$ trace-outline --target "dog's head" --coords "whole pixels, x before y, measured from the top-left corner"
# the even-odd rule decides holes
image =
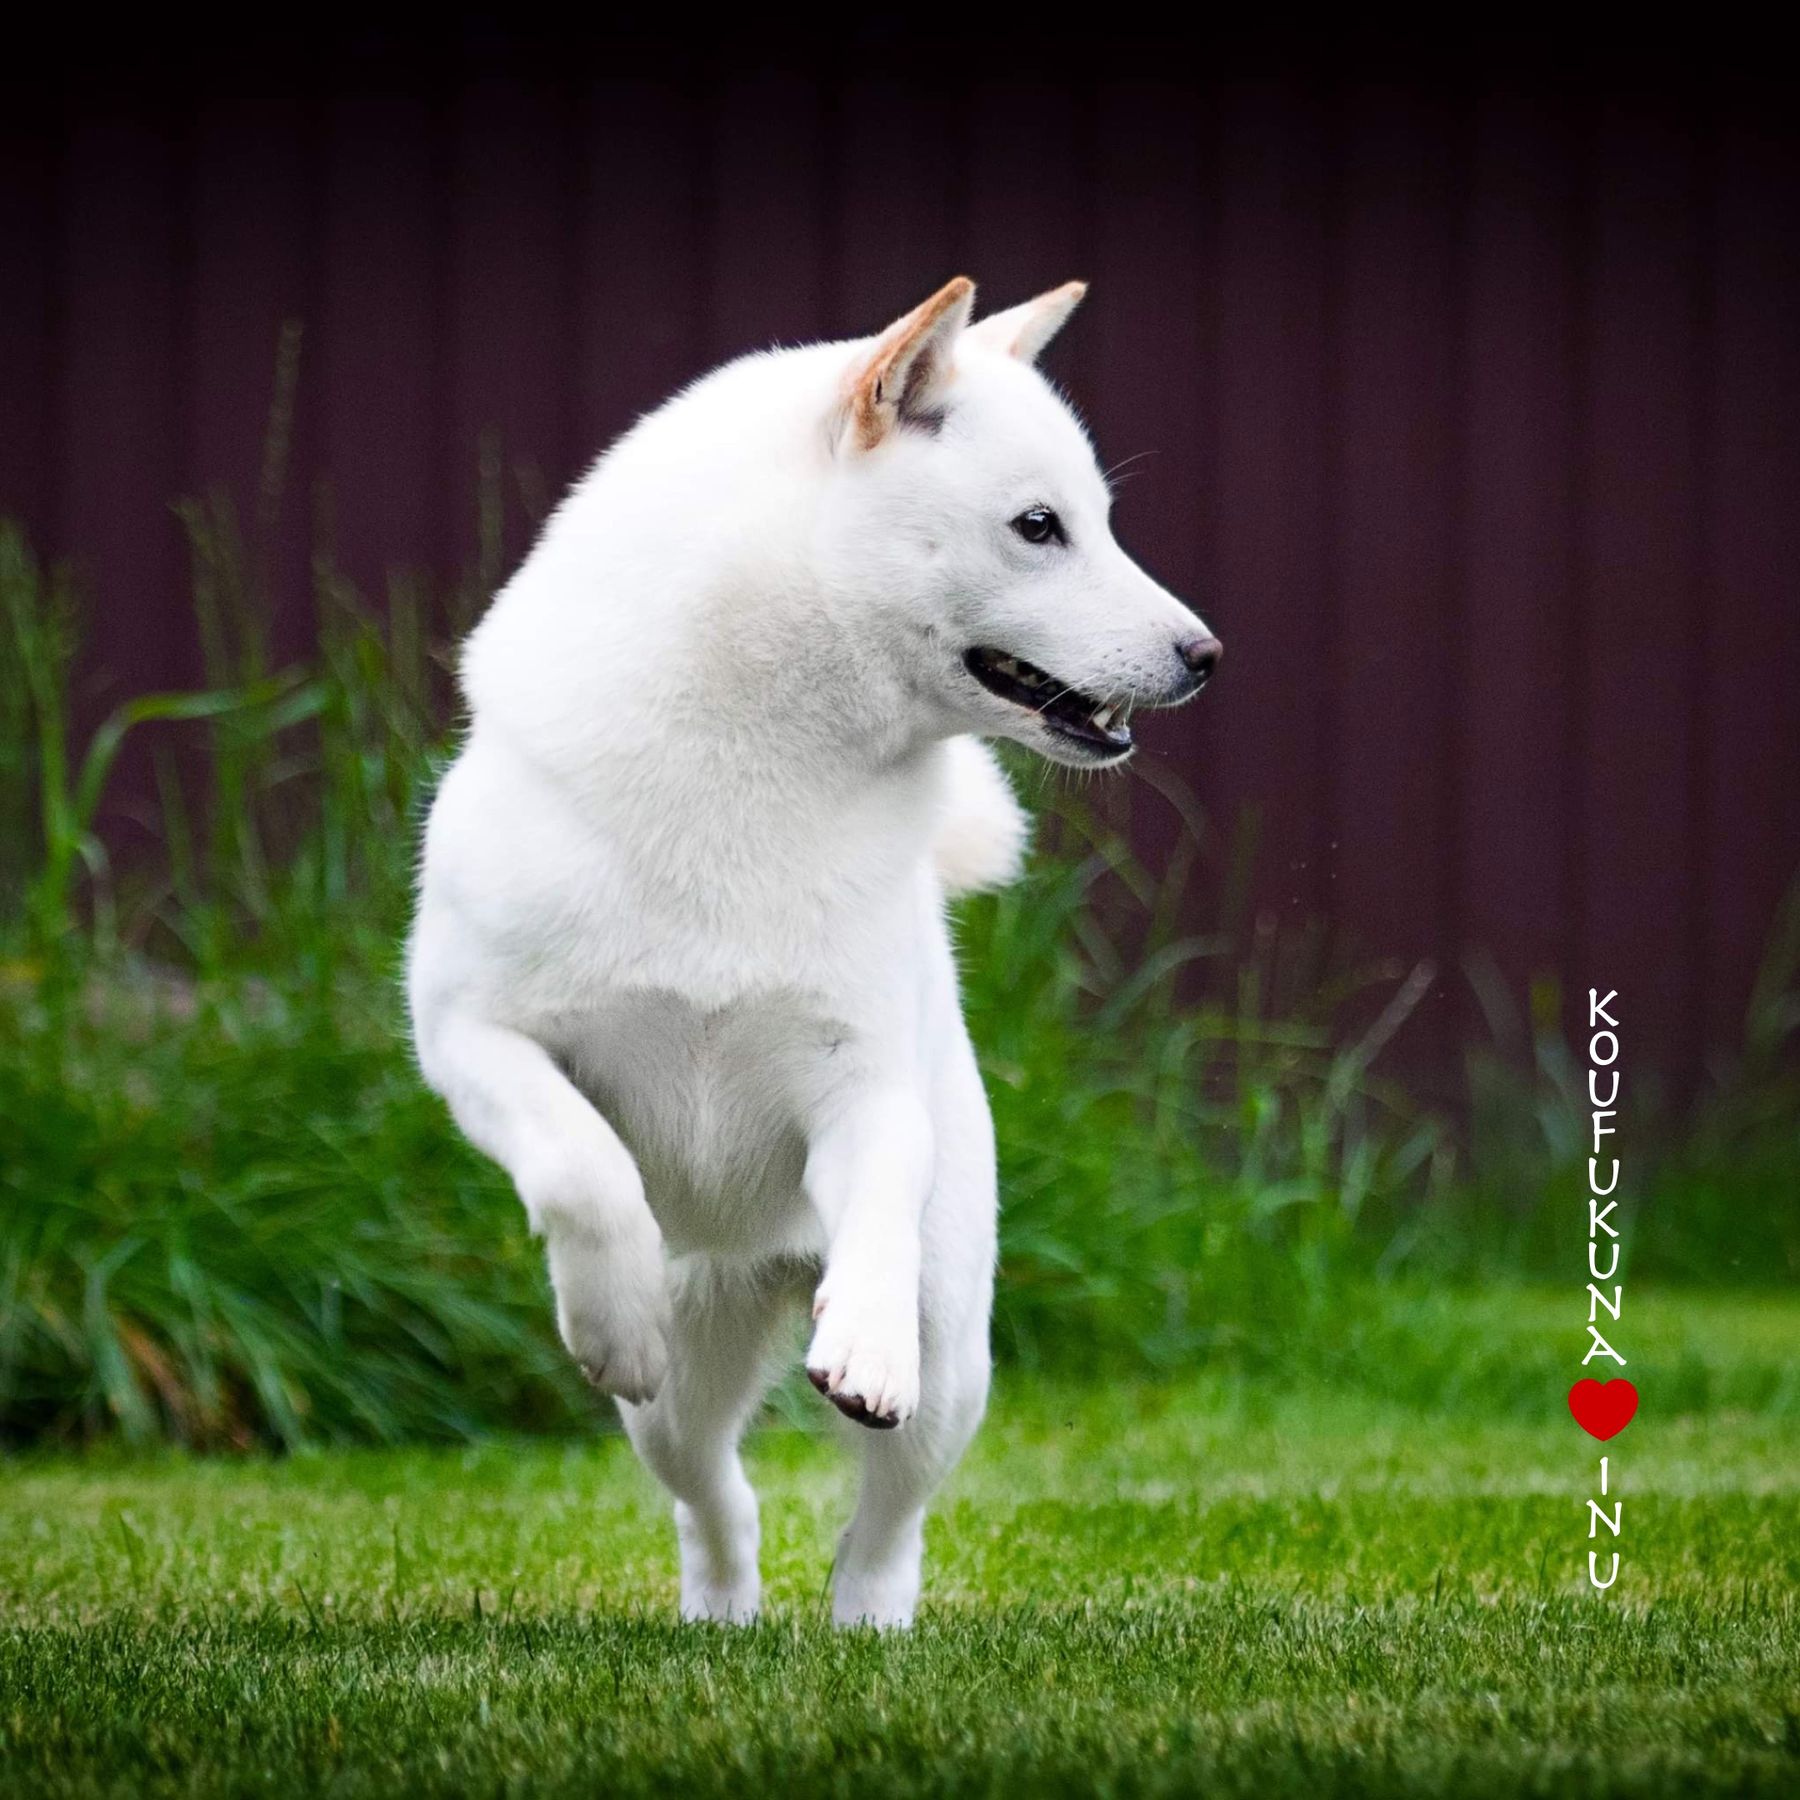
[[[1133,748],[1128,716],[1134,708],[1175,706],[1199,691],[1222,650],[1201,619],[1135,565],[1111,534],[1109,491],[1083,427],[1033,364],[1083,297],[1077,282],[971,325],[973,284],[959,277],[856,353],[847,368],[832,431],[833,481],[825,528],[834,575],[896,623],[912,680],[956,730],[1015,739],[1056,762],[1089,768],[1123,760]]]

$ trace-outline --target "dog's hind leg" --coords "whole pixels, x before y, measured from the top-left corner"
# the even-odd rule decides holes
[[[925,1510],[932,1495],[957,1462],[980,1421],[988,1387],[989,1360],[985,1319],[979,1332],[966,1331],[940,1348],[927,1341],[924,1358],[923,1399],[919,1412],[902,1431],[859,1435],[864,1468],[856,1512],[840,1541],[833,1580],[833,1618],[838,1625],[910,1626],[921,1588]]]
[[[972,1056],[967,1057],[939,1123],[936,1180],[921,1221],[920,1315],[921,1397],[917,1413],[901,1429],[879,1432],[857,1429],[852,1438],[864,1462],[857,1509],[840,1542],[833,1580],[833,1616],[840,1625],[867,1624],[887,1628],[910,1625],[921,1588],[924,1516],[929,1500],[969,1443],[985,1409],[990,1373],[989,1327],[995,1246],[995,1181],[991,1125]]]
[[[619,1403],[626,1429],[643,1461],[673,1494],[679,1546],[682,1617],[690,1619],[746,1622],[757,1613],[760,1598],[758,1507],[737,1452],[740,1436],[768,1381],[771,1341],[783,1316],[795,1312],[806,1287],[779,1269],[745,1267],[691,1254],[671,1261],[672,1321],[668,1375],[654,1399],[644,1404]]]

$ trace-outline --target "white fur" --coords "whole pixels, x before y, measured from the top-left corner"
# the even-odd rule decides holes
[[[736,1454],[788,1310],[814,1290],[809,1370],[843,1407],[897,1421],[900,1430],[860,1431],[864,1486],[836,1566],[834,1612],[841,1622],[907,1623],[917,1602],[923,1507],[972,1434],[985,1404],[995,1227],[994,1151],[988,1109],[959,1008],[944,893],[1011,879],[1027,832],[1003,774],[972,734],[1009,736],[1064,762],[1084,759],[1030,711],[987,692],[960,661],[977,644],[1019,654],[1088,693],[1153,704],[1184,698],[1187,676],[1173,645],[1205,628],[1126,559],[1107,528],[1108,497],[1083,431],[1029,362],[1045,332],[1010,327],[1000,345],[966,333],[967,297],[938,298],[939,312],[900,337],[755,355],[716,372],[643,421],[576,485],[469,641],[461,673],[473,723],[432,807],[408,971],[419,1064],[471,1140],[508,1170],[547,1249],[562,1337],[597,1385],[616,1395],[639,1453],[675,1495],[686,1616],[745,1619],[758,1607],[756,1504]],[[1068,524],[1069,548],[1026,544],[1008,522],[1033,505],[1053,505]],[[859,391],[878,441],[848,423]],[[886,377],[855,384],[886,344]]]

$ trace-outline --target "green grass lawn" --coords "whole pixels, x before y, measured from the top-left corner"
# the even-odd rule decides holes
[[[1541,1421],[1484,1418],[1475,1399],[1446,1417],[1364,1393],[1182,1383],[1110,1391],[1003,1379],[987,1428],[932,1523],[926,1610],[910,1638],[831,1632],[822,1591],[850,1480],[836,1446],[804,1429],[772,1425],[752,1442],[764,1502],[768,1616],[748,1632],[675,1623],[673,1543],[661,1499],[618,1438],[449,1450],[328,1453],[277,1461],[32,1456],[7,1465],[0,1491],[0,1793],[19,1794],[715,1792],[1281,1792],[1794,1793],[1800,1785],[1800,1465],[1791,1404],[1671,1416],[1657,1409],[1652,1358],[1641,1418],[1608,1449],[1623,1514],[1623,1573],[1604,1597],[1586,1589],[1587,1509],[1600,1455],[1547,1392]],[[1646,1336],[1729,1366],[1795,1340],[1800,1308],[1662,1299],[1645,1303]]]

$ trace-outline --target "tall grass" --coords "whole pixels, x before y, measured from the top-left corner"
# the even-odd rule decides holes
[[[16,530],[0,533],[0,1436],[117,1435],[211,1445],[470,1435],[492,1429],[567,1427],[597,1411],[555,1343],[538,1255],[503,1178],[467,1148],[409,1066],[396,978],[418,820],[453,734],[446,651],[473,609],[478,583],[442,601],[404,580],[370,606],[323,557],[313,569],[318,647],[302,667],[274,666],[265,558],[218,497],[184,507],[206,679],[197,692],[133,698],[79,742],[69,712],[80,639],[68,581],[37,566]],[[957,923],[968,1005],[996,1114],[1005,1196],[997,1343],[1015,1361],[1072,1368],[1286,1367],[1370,1340],[1347,1295],[1451,1267],[1515,1269],[1532,1231],[1497,1232],[1451,1127],[1381,1076],[1378,1056],[1421,995],[1429,970],[1376,971],[1374,997],[1324,975],[1303,940],[1274,938],[1234,912],[1243,870],[1196,868],[1207,825],[1185,810],[1176,863],[1152,880],[1099,792],[1135,806],[1188,804],[1144,785],[1046,797],[1040,850],[1026,884],[967,906]],[[1791,1182],[1793,971],[1774,965],[1745,1069],[1673,1166],[1726,1213],[1737,1181]],[[1525,1194],[1572,1169],[1557,1109],[1572,1090],[1541,1027],[1525,1076],[1480,1071],[1476,1128],[1497,1136]],[[163,850],[115,870],[100,821],[122,750],[137,738],[154,772]],[[1797,1258],[1792,1194],[1770,1210],[1766,1257]]]
[[[227,510],[187,508],[209,690],[128,702],[76,750],[66,706],[78,647],[67,583],[36,568],[17,532],[0,532],[0,717],[6,868],[0,928],[0,1431],[15,1439],[69,1431],[212,1443],[465,1434],[485,1427],[566,1425],[587,1409],[546,1327],[536,1255],[496,1174],[466,1150],[410,1070],[399,1031],[394,958],[407,907],[414,822],[444,734],[443,679],[431,660],[416,590],[398,586],[379,617],[361,606],[326,566],[318,570],[319,650],[307,668],[273,670]],[[116,873],[95,824],[109,772],[128,733],[155,728],[164,856]]]

